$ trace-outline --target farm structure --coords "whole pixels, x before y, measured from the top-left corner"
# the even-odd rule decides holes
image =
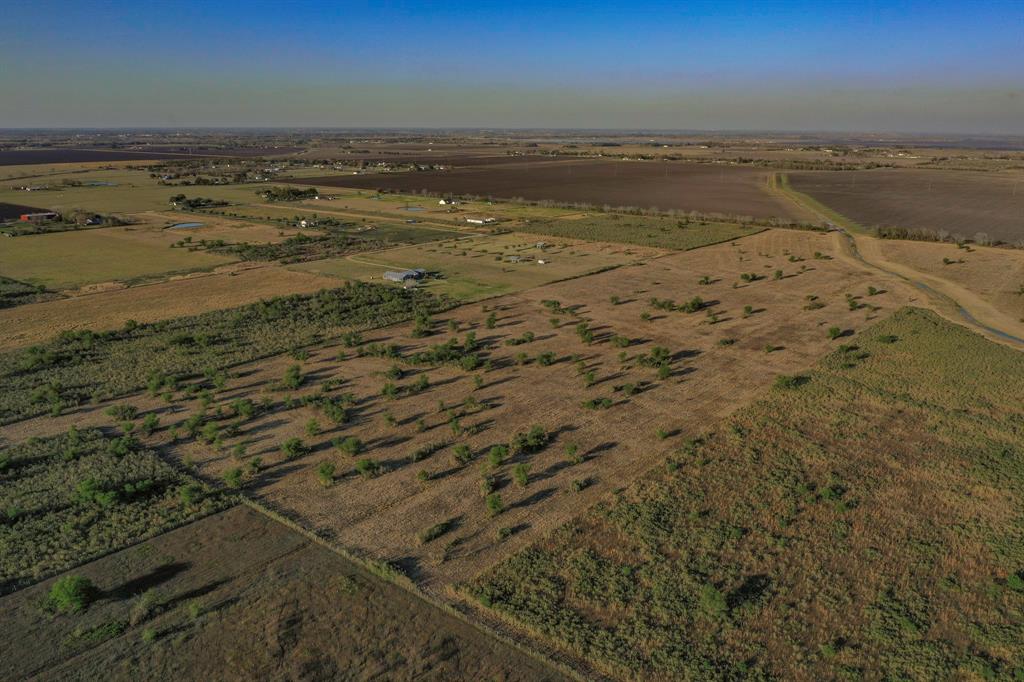
[[[41,223],[60,219],[60,214],[56,212],[48,211],[46,212],[24,213],[19,216],[19,221],[24,222]]]
[[[409,280],[419,280],[426,276],[426,270],[419,268],[401,271],[386,271],[382,277],[386,280],[403,283]]]

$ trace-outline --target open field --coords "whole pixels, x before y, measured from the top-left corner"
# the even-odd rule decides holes
[[[223,240],[229,243],[249,242],[256,243],[277,243],[300,233],[316,233],[311,229],[302,229],[290,226],[274,225],[247,220],[236,219],[203,213],[195,213],[168,211],[160,212],[155,211],[136,214],[134,218],[143,226],[164,229],[164,236],[173,242],[190,236],[195,243],[201,240]],[[200,227],[174,228],[169,226],[183,223],[200,223]]]
[[[0,676],[6,679],[81,680],[101,678],[109,680],[168,679],[220,679],[557,680],[563,678],[532,658],[494,640],[402,590],[363,571],[321,546],[245,507],[236,507],[76,569],[73,574],[89,577],[102,592],[97,602],[80,614],[50,615],[39,608],[52,580],[0,599],[5,621],[4,636],[0,642]]]
[[[1016,249],[964,245],[962,249],[953,244],[883,239],[858,236],[856,242],[860,255],[871,263],[923,284],[947,297],[966,310],[980,323],[1024,340],[1024,301],[1020,292],[1024,281],[1024,253]],[[955,322],[962,316],[956,311],[951,311]],[[949,315],[950,311],[939,310]]]
[[[180,248],[169,248],[180,236],[157,227],[137,228],[128,226],[27,236],[5,239],[0,254],[0,274],[21,281],[43,285],[51,289],[73,289],[96,283],[131,280],[191,271],[208,270],[235,260],[228,257]]]
[[[184,148],[172,148],[157,150],[114,150],[67,148],[6,150],[0,151],[0,166],[16,166],[34,164],[78,163],[87,162],[138,161],[196,157],[217,157],[279,155],[296,152],[299,148],[267,148],[263,149],[243,148],[209,149],[194,153]]]
[[[268,266],[209,274],[198,274],[142,286],[107,290],[96,293],[0,310],[0,351],[43,342],[63,332],[86,330],[101,331],[121,328],[129,320],[144,323],[239,306],[278,296],[310,292],[339,285],[335,279],[273,266]]]
[[[759,231],[764,228],[728,223],[681,220],[674,218],[655,216],[635,216],[612,213],[585,213],[570,218],[524,221],[515,228],[519,231],[565,238],[580,239],[677,250],[687,250],[743,237]]]
[[[1024,375],[1024,357],[923,311],[909,307],[861,333],[806,374],[683,447],[667,452],[666,465],[471,583],[469,590],[483,605],[621,677],[636,679],[1010,679],[1024,672],[1024,586],[1019,521],[1024,510],[1024,446],[1018,425]]]
[[[366,343],[395,344],[403,358],[378,357],[369,345],[359,358],[355,349],[332,344],[311,349],[301,360],[280,356],[233,368],[205,412],[184,392],[169,403],[142,395],[131,400],[142,409],[160,409],[162,424],[175,427],[179,439],[171,450],[209,481],[235,470],[245,471],[245,491],[334,542],[368,556],[389,560],[432,589],[471,577],[546,534],[613,490],[637,478],[685,440],[754,398],[779,374],[799,372],[840,342],[826,333],[831,325],[846,335],[911,298],[908,292],[827,257],[832,242],[828,236],[799,231],[769,231],[736,242],[671,256],[490,301],[486,312],[468,305],[438,315],[433,336],[417,338],[408,324],[364,334]],[[110,423],[99,407],[82,406],[62,416],[33,419],[4,427],[12,440],[76,424]],[[456,335],[461,340],[452,353],[476,355],[474,370],[416,358],[415,354]],[[493,464],[488,451],[537,425],[551,440],[540,450],[508,453]],[[269,406],[232,427],[235,399]],[[481,490],[486,475],[505,512],[489,516]],[[366,447],[357,458],[341,453],[331,442],[352,435]],[[199,410],[204,436],[194,441],[184,429],[184,421]],[[669,297],[677,307],[697,294],[704,299],[702,311],[667,310]],[[322,461],[335,465],[328,488],[317,477]],[[289,438],[301,438],[304,446],[288,457],[280,448]],[[424,542],[420,535],[434,525],[442,526],[441,537]],[[585,344],[576,329],[584,322],[595,338]],[[465,337],[472,330],[479,348],[466,352]],[[528,468],[526,486],[515,483],[520,465]],[[300,365],[297,378],[282,386],[291,365]],[[388,382],[395,384],[396,399],[381,395]],[[885,290],[876,296],[866,296],[869,284]],[[757,273],[755,281],[743,281],[741,273]],[[485,321],[493,313],[493,330]]]
[[[91,170],[79,173],[51,176],[45,175],[18,181],[12,184],[51,185],[51,189],[30,192],[14,189],[9,184],[0,189],[0,202],[22,203],[28,200],[49,210],[64,212],[77,209],[105,213],[129,213],[168,210],[170,197],[183,193],[190,197],[203,197],[233,202],[256,202],[259,198],[256,192],[267,187],[262,184],[245,184],[210,186],[179,187],[160,185],[146,171],[123,169]],[[60,183],[63,178],[80,182],[81,186],[65,186]],[[107,183],[91,185],[87,183]]]
[[[0,506],[4,511],[4,523],[0,525],[0,595],[86,561],[132,544],[226,506],[225,495],[209,490],[162,460],[156,451],[145,448],[135,439],[89,429],[71,429],[66,433],[5,445],[0,466]],[[187,498],[181,493],[192,485],[193,493]]]
[[[631,263],[663,253],[650,249],[630,249],[622,246],[562,240],[539,248],[536,237],[520,234],[503,234],[494,236],[468,236],[412,247],[404,247],[334,259],[316,261],[290,267],[303,271],[343,278],[380,281],[384,271],[419,268],[440,274],[440,278],[427,280],[419,286],[435,294],[445,294],[458,300],[472,300],[530,288],[554,281]],[[518,257],[522,262],[508,262]]]
[[[768,173],[757,169],[699,164],[608,161],[579,161],[570,163],[519,164],[511,167],[484,167],[435,172],[402,173],[356,176],[349,178],[305,178],[294,182],[313,185],[394,190],[407,193],[423,190],[435,193],[449,193],[602,205],[684,210],[768,218],[802,219],[803,215],[793,206],[769,193],[767,186]]]
[[[985,173],[960,171],[896,169],[880,169],[868,171],[794,172],[788,174],[791,186],[863,227],[883,226],[928,231],[961,239],[994,240],[1015,244],[1024,240],[1024,174],[1019,172]]]

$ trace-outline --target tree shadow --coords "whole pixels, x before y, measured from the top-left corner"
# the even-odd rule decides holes
[[[168,581],[191,568],[192,562],[173,562],[160,565],[145,574],[132,579],[114,588],[103,592],[103,596],[114,599],[125,599],[144,592]]]

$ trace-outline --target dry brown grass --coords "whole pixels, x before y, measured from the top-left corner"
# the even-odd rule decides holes
[[[465,579],[563,523],[613,490],[629,483],[689,436],[750,401],[778,375],[803,370],[840,341],[829,341],[825,331],[833,325],[852,331],[908,300],[907,290],[882,284],[888,293],[863,301],[884,306],[880,312],[848,309],[845,294],[861,295],[878,280],[838,260],[813,260],[814,251],[830,252],[830,238],[807,232],[769,231],[734,243],[658,258],[649,263],[542,287],[487,303],[497,312],[498,327],[488,331],[480,305],[463,306],[444,316],[458,321],[461,336],[472,328],[501,366],[483,375],[484,387],[475,391],[470,375],[453,368],[429,369],[430,390],[394,401],[380,397],[384,372],[393,362],[370,357],[337,361],[338,346],[319,348],[302,364],[313,392],[321,380],[337,377],[360,401],[354,423],[310,438],[304,431],[308,419],[316,417],[326,429],[328,421],[311,408],[278,409],[246,425],[220,452],[190,441],[174,448],[180,458],[197,463],[199,474],[213,478],[238,465],[228,452],[236,442],[249,443],[246,457],[261,456],[265,469],[247,488],[254,495],[346,547],[398,562],[428,586]],[[479,434],[457,439],[479,453],[536,423],[556,435],[553,446],[528,458],[532,480],[525,489],[510,481],[511,463],[498,470],[506,512],[493,519],[487,516],[480,490],[480,460],[457,467],[449,447],[418,463],[409,463],[409,455],[423,444],[452,437],[447,415],[438,413],[438,401],[453,407],[471,396],[492,407],[461,418],[462,427],[480,426]],[[238,369],[242,379],[231,381],[221,399],[269,394],[280,404],[286,393],[268,391],[295,361],[284,356]],[[614,333],[636,338],[630,357],[662,345],[678,356],[671,377],[660,381],[654,369],[618,362],[619,351],[602,337]],[[330,438],[354,434],[370,446],[366,455],[391,469],[388,473],[365,481],[352,473],[353,460],[331,451]],[[583,305],[577,312],[589,321],[600,341],[586,347],[577,337],[572,317],[554,331],[541,300]],[[653,320],[641,321],[649,297],[672,298],[679,303],[699,294],[721,318],[712,326],[704,313],[652,311]],[[106,420],[95,407],[52,420],[39,419],[7,427],[11,439],[76,423]],[[372,333],[367,340],[399,344],[405,353],[448,338],[448,332],[426,340],[411,338],[409,324]],[[295,461],[284,462],[278,447],[289,437],[302,437],[316,451]],[[504,365],[521,350],[534,358],[544,350],[563,358],[552,367]],[[420,530],[454,518],[458,529],[424,546],[418,539]],[[323,459],[337,462],[340,480],[325,490],[314,472]],[[578,353],[596,373],[597,384],[588,390],[568,357]],[[613,385],[650,381],[648,390],[627,399]],[[610,396],[618,403],[607,410],[584,410],[582,400]],[[168,425],[198,409],[194,401],[185,410],[175,406],[161,418]],[[563,446],[576,443],[585,462],[567,467]],[[503,341],[530,331],[537,335],[533,343],[508,348]],[[826,305],[818,310],[804,310],[809,293]],[[739,282],[744,271],[767,276],[750,284]],[[568,492],[573,480],[588,480],[591,484],[579,492]],[[519,530],[502,542],[495,535],[502,526]],[[430,471],[434,479],[425,484],[416,479],[421,468]],[[140,407],[160,407],[160,401],[140,397]],[[383,412],[391,411],[400,426],[388,427]],[[429,430],[417,434],[414,422],[422,417]],[[782,269],[792,275],[774,282],[773,270]],[[808,260],[790,264],[784,251]],[[710,285],[697,285],[704,274],[716,280]],[[657,437],[660,428],[674,433],[667,440]],[[717,345],[722,338],[737,339],[730,347]],[[620,305],[610,304],[612,294],[621,297]],[[401,383],[417,380],[415,371]]]
[[[177,679],[227,679],[348,679],[356,670],[358,679],[421,680],[469,679],[520,680],[558,680],[562,677],[524,654],[498,642],[402,590],[365,573],[332,552],[246,507],[238,507],[75,569],[74,574],[89,577],[102,592],[102,598],[81,614],[54,617],[39,609],[52,580],[0,599],[5,617],[5,635],[0,644],[0,676],[9,679]]]
[[[149,285],[103,289],[96,293],[0,310],[0,351],[44,341],[63,331],[88,329],[96,331],[118,328],[130,319],[140,322],[150,322],[252,303],[264,298],[297,293],[305,293],[338,286],[337,279],[271,266],[262,266],[245,269],[228,266],[214,273],[204,273]]]

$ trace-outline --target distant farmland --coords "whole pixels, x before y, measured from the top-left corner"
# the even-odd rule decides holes
[[[0,166],[26,165],[60,163],[105,162],[141,160],[160,160],[183,156],[212,157],[226,156],[237,157],[254,157],[266,155],[279,155],[298,151],[300,148],[240,148],[208,149],[193,151],[183,148],[143,150],[106,150],[71,148],[51,148],[49,149],[6,150],[0,151]]]
[[[524,163],[447,171],[295,179],[291,182],[303,184],[415,192],[448,193],[614,206],[685,210],[766,218],[775,217],[797,219],[801,217],[795,208],[770,194],[767,188],[767,173],[758,169],[702,164],[606,161],[539,162],[535,164]]]
[[[972,238],[982,232],[991,239],[1014,243],[1024,240],[1024,175],[952,171],[901,169],[880,169],[867,171],[803,172],[788,174],[792,187],[865,227],[885,226],[918,230],[943,231],[955,237]]]

